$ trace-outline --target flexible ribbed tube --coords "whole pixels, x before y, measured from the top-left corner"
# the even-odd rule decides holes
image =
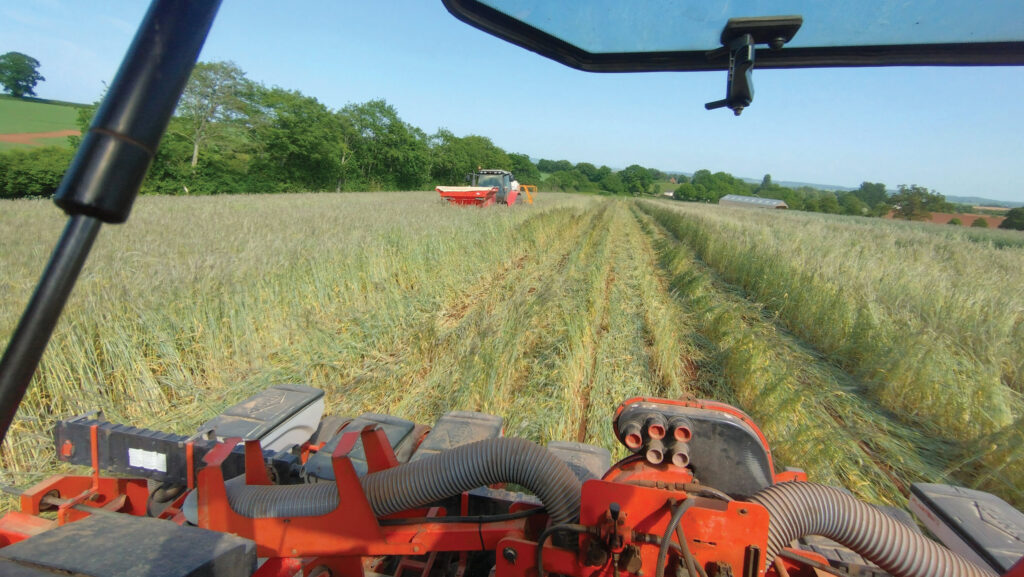
[[[995,577],[995,573],[972,563],[911,529],[873,507],[835,488],[811,483],[792,482],[773,485],[752,496],[749,501],[765,506],[770,516],[766,566],[770,565],[779,551],[788,546],[793,540],[809,535],[820,535],[838,542],[855,551],[895,577]]]
[[[497,438],[484,440],[454,448],[431,457],[368,475],[362,481],[364,491],[376,515],[386,515],[424,505],[485,485],[508,482],[524,486],[536,495],[546,507],[553,524],[578,522],[581,496],[581,483],[566,464],[546,449],[527,440],[512,438]]]
[[[566,464],[544,448],[526,440],[511,438],[486,439],[455,448],[436,455],[365,476],[362,480],[364,492],[375,514],[381,516],[426,505],[478,487],[498,483],[513,483],[524,486],[540,498],[555,524],[576,522],[579,517],[581,484]],[[338,507],[338,497],[335,484],[326,482],[308,485],[291,485],[249,486],[237,481],[228,483],[228,497],[231,508],[240,515],[256,518],[322,515]]]

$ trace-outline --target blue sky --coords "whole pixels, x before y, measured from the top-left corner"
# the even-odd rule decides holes
[[[1019,107],[1024,89],[1023,68],[913,68],[755,71],[756,101],[739,119],[726,110],[704,111],[703,103],[724,96],[725,73],[592,74],[572,70],[468,27],[448,14],[439,0],[317,1],[295,3],[225,0],[200,59],[234,61],[255,81],[302,91],[333,108],[381,97],[394,105],[403,119],[431,133],[443,126],[459,135],[482,134],[510,152],[621,168],[635,163],[664,170],[693,171],[703,168],[756,178],[770,172],[775,180],[854,186],[863,181],[922,185],[945,194],[1024,202],[1020,165],[1024,162],[1024,134]],[[19,50],[40,60],[45,81],[35,89],[40,97],[87,102],[97,99],[115,71],[147,4],[128,1],[93,3],[54,0],[6,1],[0,4],[0,53]]]

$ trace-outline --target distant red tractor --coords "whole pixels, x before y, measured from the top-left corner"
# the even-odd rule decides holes
[[[466,179],[470,186],[439,186],[435,188],[442,198],[453,204],[483,206],[498,204],[513,205],[517,201],[521,189],[511,172],[504,170],[482,169],[467,175]],[[527,203],[532,204],[533,198],[527,191],[525,197]]]

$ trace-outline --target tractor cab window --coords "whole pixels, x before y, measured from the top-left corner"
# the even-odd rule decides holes
[[[489,174],[484,175],[480,175],[478,178],[478,186],[484,186],[491,187],[495,186],[502,187],[502,182],[501,175]]]

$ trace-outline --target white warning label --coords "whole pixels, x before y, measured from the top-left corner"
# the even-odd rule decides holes
[[[129,448],[128,453],[129,465],[132,467],[141,468],[163,472],[167,473],[166,455],[162,453],[140,449]]]

